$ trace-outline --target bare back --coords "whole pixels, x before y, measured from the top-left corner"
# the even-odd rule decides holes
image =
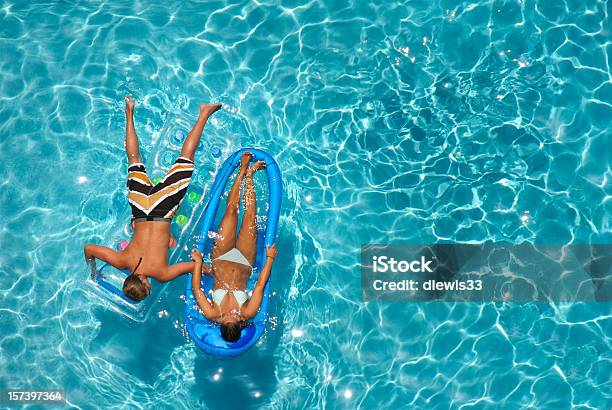
[[[149,277],[158,278],[161,273],[166,271],[168,264],[168,247],[170,235],[170,223],[163,221],[143,221],[134,223],[134,233],[130,243],[123,252],[128,261],[129,270],[133,272],[141,257],[142,259],[136,273]]]

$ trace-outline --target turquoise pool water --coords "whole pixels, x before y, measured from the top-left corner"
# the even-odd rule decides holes
[[[120,1],[104,3],[0,2],[0,171],[0,388],[64,388],[71,405],[82,408],[319,408],[519,408],[609,408],[611,404],[611,304],[367,304],[360,302],[359,249],[361,243],[507,240],[546,243],[611,243],[611,74],[612,48],[609,4],[594,1],[378,2],[347,1],[206,3]],[[131,321],[87,294],[82,245],[89,241],[111,245],[126,237],[129,211],[125,196],[124,119],[122,98],[127,93],[137,98],[136,125],[147,165],[162,171],[179,152],[171,132],[191,126],[200,102],[221,101],[226,106],[207,127],[191,191],[205,193],[219,162],[210,155],[216,146],[226,154],[248,144],[272,152],[282,168],[286,188],[278,244],[282,254],[273,273],[272,321],[260,344],[238,359],[223,360],[202,354],[188,340],[182,326],[182,279],[165,287],[144,323]],[[184,247],[197,232],[196,204],[186,203],[183,213],[191,217],[186,227],[172,226]]]

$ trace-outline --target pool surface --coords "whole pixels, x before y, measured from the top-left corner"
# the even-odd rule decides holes
[[[500,241],[546,243],[612,243],[611,214],[612,22],[609,3],[596,1],[372,2],[359,1],[209,2],[6,2],[0,4],[0,388],[65,389],[69,404],[77,408],[509,408],[610,408],[612,404],[611,303],[545,304],[362,303],[360,296],[359,245],[366,243],[411,243]],[[112,245],[128,237],[123,97],[128,93],[136,98],[135,120],[144,160],[153,176],[162,175],[178,154],[176,131],[189,131],[201,102],[220,101],[226,106],[206,126],[190,191],[197,193],[180,208],[187,224],[172,224],[180,246],[174,257],[185,260],[198,232],[198,213],[218,165],[232,152],[249,144],[270,152],[282,167],[285,191],[277,244],[281,253],[272,273],[271,321],[259,344],[241,357],[227,360],[202,354],[188,339],[183,324],[183,280],[174,281],[160,291],[144,322],[130,320],[88,293],[82,247],[87,242]]]

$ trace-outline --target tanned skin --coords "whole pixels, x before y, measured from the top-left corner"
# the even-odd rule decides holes
[[[99,259],[119,269],[129,269],[132,273],[142,258],[137,270],[137,275],[150,292],[150,284],[146,278],[153,278],[160,282],[167,282],[182,274],[192,272],[195,266],[195,262],[184,262],[171,265],[168,264],[168,249],[175,240],[171,237],[169,221],[139,221],[134,224],[133,235],[129,244],[124,250],[119,252],[107,247],[88,243],[84,247],[84,257],[91,266],[92,275],[96,274],[95,260]],[[198,119],[184,141],[180,155],[193,161],[204,127],[209,117],[221,108],[222,104],[201,104]],[[140,154],[138,141],[134,126],[133,114],[135,102],[130,96],[125,98],[126,104],[126,151],[129,164],[142,162]]]
[[[229,292],[219,305],[207,298],[200,288],[202,273],[210,275],[214,278],[214,289],[245,290],[249,278],[252,272],[252,267],[225,260],[217,260],[218,257],[235,247],[241,252],[252,266],[255,260],[257,247],[257,236],[256,213],[257,209],[255,189],[253,178],[254,173],[265,168],[265,162],[260,161],[249,167],[253,155],[246,151],[242,156],[238,175],[229,193],[225,213],[220,225],[211,254],[213,261],[211,265],[203,265],[202,257],[198,251],[194,250],[191,255],[195,262],[194,273],[192,279],[192,290],[196,300],[205,317],[220,324],[228,324],[253,318],[259,310],[263,296],[277,252],[275,245],[267,248],[266,253],[266,261],[259,274],[257,282],[250,298],[241,308],[232,292]],[[245,181],[243,200],[244,211],[240,230],[236,236],[240,198],[240,186]]]

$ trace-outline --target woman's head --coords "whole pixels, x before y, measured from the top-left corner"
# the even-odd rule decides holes
[[[221,335],[224,340],[231,343],[237,342],[240,338],[242,329],[246,326],[246,321],[236,321],[234,322],[227,322],[220,324]]]
[[[148,296],[150,292],[150,285],[146,279],[140,275],[132,274],[125,279],[123,286],[123,291],[126,296],[132,300],[138,302],[142,300]]]

